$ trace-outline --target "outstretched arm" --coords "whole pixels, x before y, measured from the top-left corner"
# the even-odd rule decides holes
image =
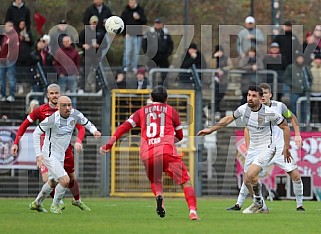
[[[228,115],[230,116],[226,116],[221,119],[218,123],[210,128],[204,129],[200,131],[199,131],[197,135],[200,136],[204,136],[212,133],[213,132],[226,126],[233,122],[235,119],[233,115]]]
[[[285,162],[290,162],[292,161],[292,157],[289,150],[290,148],[290,129],[288,125],[286,120],[284,118],[284,120],[281,124],[277,125],[283,130],[284,143],[284,147],[283,151],[284,159]]]
[[[105,153],[109,152],[113,145],[120,137],[126,133],[133,127],[130,123],[131,122],[126,121],[118,127],[113,135],[110,139],[108,143],[104,146],[100,147],[100,153]]]
[[[300,148],[301,148],[303,143],[302,144],[302,139],[300,133],[300,128],[299,123],[296,116],[292,113],[291,114],[290,118],[295,134],[295,142],[297,147]]]

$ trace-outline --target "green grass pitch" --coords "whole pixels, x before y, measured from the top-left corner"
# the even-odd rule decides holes
[[[128,233],[147,234],[162,233],[166,234],[179,233],[186,234],[191,233],[195,234],[216,233],[319,233],[320,229],[321,207],[321,203],[314,201],[305,201],[304,206],[307,212],[296,212],[294,201],[266,201],[270,210],[270,214],[243,214],[238,211],[229,212],[224,209],[233,205],[235,201],[234,199],[214,198],[198,198],[198,213],[201,219],[200,221],[190,221],[188,217],[188,211],[184,198],[165,198],[166,216],[164,219],[158,217],[155,211],[155,202],[153,198],[144,198],[140,199],[132,198],[84,198],[83,201],[93,210],[89,212],[82,211],[78,208],[71,205],[71,198],[64,198],[66,208],[62,214],[41,213],[29,210],[28,205],[32,200],[32,198],[16,199],[18,198],[0,198],[0,227],[1,233],[69,233],[119,233],[123,234]],[[52,199],[46,199],[44,206],[48,210]],[[251,201],[249,198],[245,203],[243,207],[244,208],[250,205]]]

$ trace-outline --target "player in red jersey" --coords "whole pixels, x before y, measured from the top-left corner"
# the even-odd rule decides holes
[[[60,90],[60,86],[56,84],[50,84],[47,89],[47,95],[49,102],[38,107],[31,112],[20,126],[18,131],[13,145],[11,151],[13,156],[17,156],[19,147],[18,146],[20,138],[22,137],[26,130],[32,123],[38,121],[36,120],[42,121],[53,113],[58,110],[57,107],[58,99],[61,95]],[[80,194],[78,182],[76,179],[74,171],[74,158],[72,150],[72,145],[70,144],[65,154],[64,167],[70,178],[69,188],[74,198],[71,204],[78,207],[82,210],[90,211],[90,208],[83,203],[80,198]],[[75,149],[78,151],[82,149],[82,141],[85,135],[85,128],[80,125],[76,125],[78,132],[78,138],[75,144]],[[48,170],[43,164],[41,167],[41,171],[43,182],[48,182]],[[61,204],[61,209],[64,209],[64,204]],[[42,209],[38,209],[34,208],[39,211],[43,211]],[[54,190],[53,192],[51,195],[54,195]]]
[[[156,86],[151,93],[151,99],[153,103],[143,107],[136,111],[129,119],[119,126],[108,143],[100,148],[100,153],[105,153],[109,152],[113,145],[119,138],[133,127],[139,126],[141,129],[141,139],[140,156],[145,168],[147,176],[151,184],[151,188],[156,198],[157,207],[156,212],[161,218],[165,217],[165,210],[163,206],[163,196],[162,173],[165,172],[178,184],[182,187],[190,212],[189,216],[191,220],[200,220],[196,212],[197,206],[195,192],[190,181],[189,173],[181,158],[177,153],[175,143],[183,139],[183,133],[179,115],[175,109],[166,103],[167,99],[167,90],[162,86]]]

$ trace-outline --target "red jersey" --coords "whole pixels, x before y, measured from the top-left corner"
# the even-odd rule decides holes
[[[18,144],[20,139],[23,135],[28,127],[34,122],[38,120],[41,122],[42,121],[47,117],[51,115],[58,110],[58,108],[54,108],[49,105],[49,103],[46,103],[33,110],[27,117],[24,121],[20,126],[15,139],[14,144]],[[76,126],[78,130],[78,137],[77,142],[81,143],[84,138],[85,134],[85,130],[83,126],[77,124]],[[71,147],[70,145],[69,148]]]
[[[161,103],[155,102],[151,104],[141,108],[134,113],[127,121],[117,128],[113,136],[104,148],[110,149],[116,140],[120,138],[125,133],[129,131],[133,127],[139,126],[141,129],[141,139],[140,156],[143,161],[154,156],[168,155],[177,156],[177,153],[175,143],[183,138],[183,133],[179,115],[175,109],[166,103]]]

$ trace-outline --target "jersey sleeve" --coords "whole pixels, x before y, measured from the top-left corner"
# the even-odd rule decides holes
[[[233,112],[233,117],[236,119],[238,119],[243,115],[244,111],[244,105],[240,106]]]
[[[77,117],[77,122],[83,126],[93,134],[97,131],[97,129],[94,124],[93,124],[80,112],[76,110],[75,109],[75,114],[76,114],[78,118]]]
[[[33,133],[33,138],[34,148],[36,155],[37,156],[42,155],[41,151],[41,147],[40,140],[42,134],[46,133],[53,125],[55,121],[55,115],[51,115],[53,116],[48,117],[45,119],[38,125]]]
[[[82,143],[83,140],[85,136],[85,129],[82,125],[78,124],[76,124],[76,127],[78,131],[78,134],[76,142],[81,143]]]
[[[278,125],[280,124],[284,121],[284,117],[280,114],[278,113],[272,112],[267,115],[269,121],[273,122],[276,124],[274,125]]]
[[[18,144],[21,138],[24,134],[27,128],[34,122],[40,118],[40,107],[34,109],[27,117],[20,126],[19,128],[15,139],[14,144]]]
[[[131,127],[141,126],[141,122],[142,122],[140,113],[141,111],[141,109],[138,110],[131,115],[127,121],[133,126]]]
[[[282,116],[286,118],[290,118],[292,114],[292,113],[284,103],[282,103],[281,106]]]

